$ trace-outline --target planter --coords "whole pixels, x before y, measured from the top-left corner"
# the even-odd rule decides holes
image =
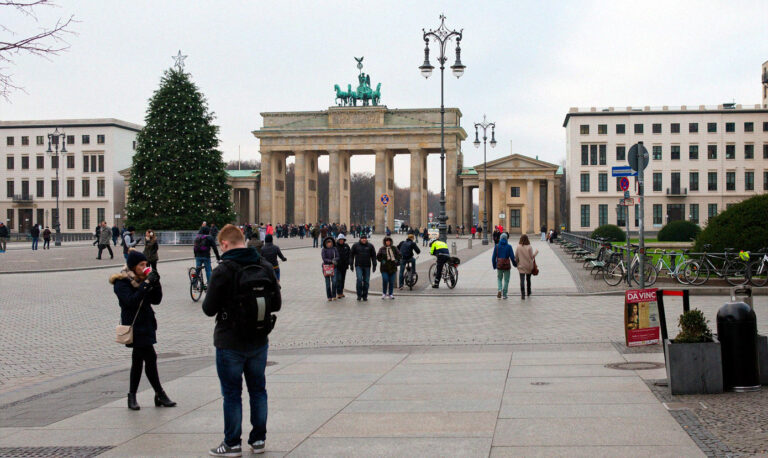
[[[715,336],[713,342],[699,343],[672,343],[669,339],[665,339],[665,350],[667,377],[672,395],[683,394],[715,394],[723,392],[722,360],[720,343]]]
[[[758,354],[760,373],[760,381],[761,385],[768,385],[768,336],[758,335]]]

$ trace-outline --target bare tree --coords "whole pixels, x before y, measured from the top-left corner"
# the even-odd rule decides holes
[[[260,170],[260,161],[256,160],[245,160],[241,161],[235,160],[231,160],[226,163],[225,170]]]
[[[10,29],[6,25],[0,24],[0,96],[8,100],[11,92],[15,90],[24,90],[14,82],[9,67],[13,65],[14,59],[18,55],[29,54],[34,55],[48,59],[51,55],[56,55],[69,48],[69,44],[63,39],[67,34],[71,34],[70,26],[75,22],[73,15],[68,18],[59,18],[53,26],[37,28],[37,32],[19,33]],[[21,15],[38,22],[34,7],[43,6],[56,6],[48,0],[0,0],[0,16],[4,17],[4,21],[7,25],[8,10],[14,10]]]

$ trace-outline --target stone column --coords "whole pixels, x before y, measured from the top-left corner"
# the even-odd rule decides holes
[[[457,189],[458,185],[457,181],[458,169],[458,152],[454,149],[446,150],[446,214],[448,218],[446,224],[455,227],[457,223],[457,216],[458,212],[457,203]]]
[[[386,193],[387,189],[386,187],[388,179],[387,174],[387,155],[385,149],[377,149],[375,152],[375,183],[374,202],[375,214],[374,223],[377,233],[384,233],[385,229],[384,212],[384,208],[379,199],[382,194]]]
[[[472,223],[472,211],[473,207],[472,198],[472,187],[466,185],[462,187],[463,195],[463,214],[464,214],[462,223],[467,229]],[[466,228],[465,231],[466,234]]]
[[[526,191],[527,195],[526,216],[527,221],[526,228],[526,234],[534,233],[538,230],[535,228],[534,215],[534,179],[528,179]]]
[[[252,183],[250,188],[248,189],[249,193],[248,205],[247,222],[251,223],[255,222],[257,217],[256,214],[256,194],[255,183]]]
[[[509,216],[508,214],[507,203],[508,192],[506,180],[502,179],[503,180],[499,180],[499,192],[500,196],[497,200],[499,203],[498,213],[494,216],[498,219],[497,225],[502,225],[506,231],[509,226],[508,222]],[[504,213],[505,217],[503,220],[497,218],[500,213]]]
[[[428,207],[428,194],[429,196],[428,185],[427,160],[429,152],[425,149],[421,149],[421,171],[422,175],[421,186],[421,219],[420,224],[422,228],[427,226],[429,210]]]
[[[478,205],[479,209],[478,216],[478,224],[482,226],[485,214],[484,209],[486,182],[480,178],[478,189]],[[482,229],[485,230],[485,228]]]
[[[393,151],[389,151],[385,154],[386,160],[386,192],[389,196],[388,210],[387,213],[386,224],[393,232],[397,232],[394,226],[395,212],[395,208],[394,169],[394,157],[395,155]]]
[[[260,199],[258,221],[267,224],[272,218],[272,202],[274,183],[272,171],[272,154],[269,150],[263,149],[261,151],[261,171],[259,200]]]
[[[547,226],[548,230],[555,228],[555,208],[556,210],[555,201],[555,194],[554,179],[547,179]]]
[[[351,153],[347,151],[344,151],[339,154],[340,172],[339,171],[340,179],[340,202],[339,206],[340,210],[339,224],[346,224],[348,228],[350,224],[351,202],[350,194],[351,192],[351,170],[350,163]]]
[[[295,161],[294,202],[294,221],[291,223],[300,224],[305,223],[306,217],[306,193],[307,189],[306,176],[306,151],[299,150],[294,151]]]
[[[422,203],[422,180],[424,171],[422,167],[423,162],[422,158],[423,154],[421,149],[410,149],[411,160],[410,177],[410,213],[409,224],[413,227],[424,227],[426,220],[426,215],[421,214],[427,210],[421,207]]]
[[[340,153],[338,150],[329,150],[329,219],[328,223],[338,222],[340,218]]]
[[[301,224],[308,222],[315,223],[318,221],[318,199],[317,195],[318,177],[318,152],[314,151],[308,151],[305,155],[305,174],[306,180],[305,203],[305,219],[296,223]]]

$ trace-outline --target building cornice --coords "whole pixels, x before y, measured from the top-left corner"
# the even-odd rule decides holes
[[[564,120],[563,127],[567,127],[571,117],[598,116],[633,116],[656,115],[695,115],[718,114],[740,114],[763,113],[768,114],[768,108],[754,108],[752,109],[711,109],[703,110],[699,109],[685,110],[659,110],[647,111],[643,110],[631,111],[597,111],[571,112],[567,113]]]
[[[139,132],[143,126],[113,118],[99,118],[95,119],[38,120],[0,121],[0,129],[20,129],[69,127],[73,128],[78,127],[115,127],[135,132]]]

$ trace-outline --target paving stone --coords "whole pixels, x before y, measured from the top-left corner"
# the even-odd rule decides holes
[[[487,457],[490,449],[490,438],[442,438],[438,439],[430,438],[351,438],[311,437],[304,442],[291,453],[290,457],[326,457],[330,456],[345,457],[368,457],[372,458],[413,456],[424,457]]]
[[[696,446],[610,446],[590,447],[586,446],[564,447],[550,447],[493,447],[490,454],[491,458],[524,457],[554,457],[581,458],[604,457],[609,458],[621,456],[630,456],[634,458],[691,458],[705,456]]]
[[[651,404],[572,404],[568,405],[556,404],[521,405],[517,404],[503,403],[498,418],[591,418],[614,417],[632,418],[641,417],[654,417],[665,418],[670,417],[665,409],[657,403]]]
[[[508,378],[505,393],[550,393],[555,392],[562,393],[567,392],[571,393],[580,392],[619,392],[623,391],[630,392],[648,392],[645,384],[637,378],[613,376],[614,377],[548,377],[526,378]]]
[[[313,437],[457,437],[491,437],[496,423],[496,412],[454,412],[449,415],[438,413],[348,413],[342,412],[334,417],[315,433]]]

